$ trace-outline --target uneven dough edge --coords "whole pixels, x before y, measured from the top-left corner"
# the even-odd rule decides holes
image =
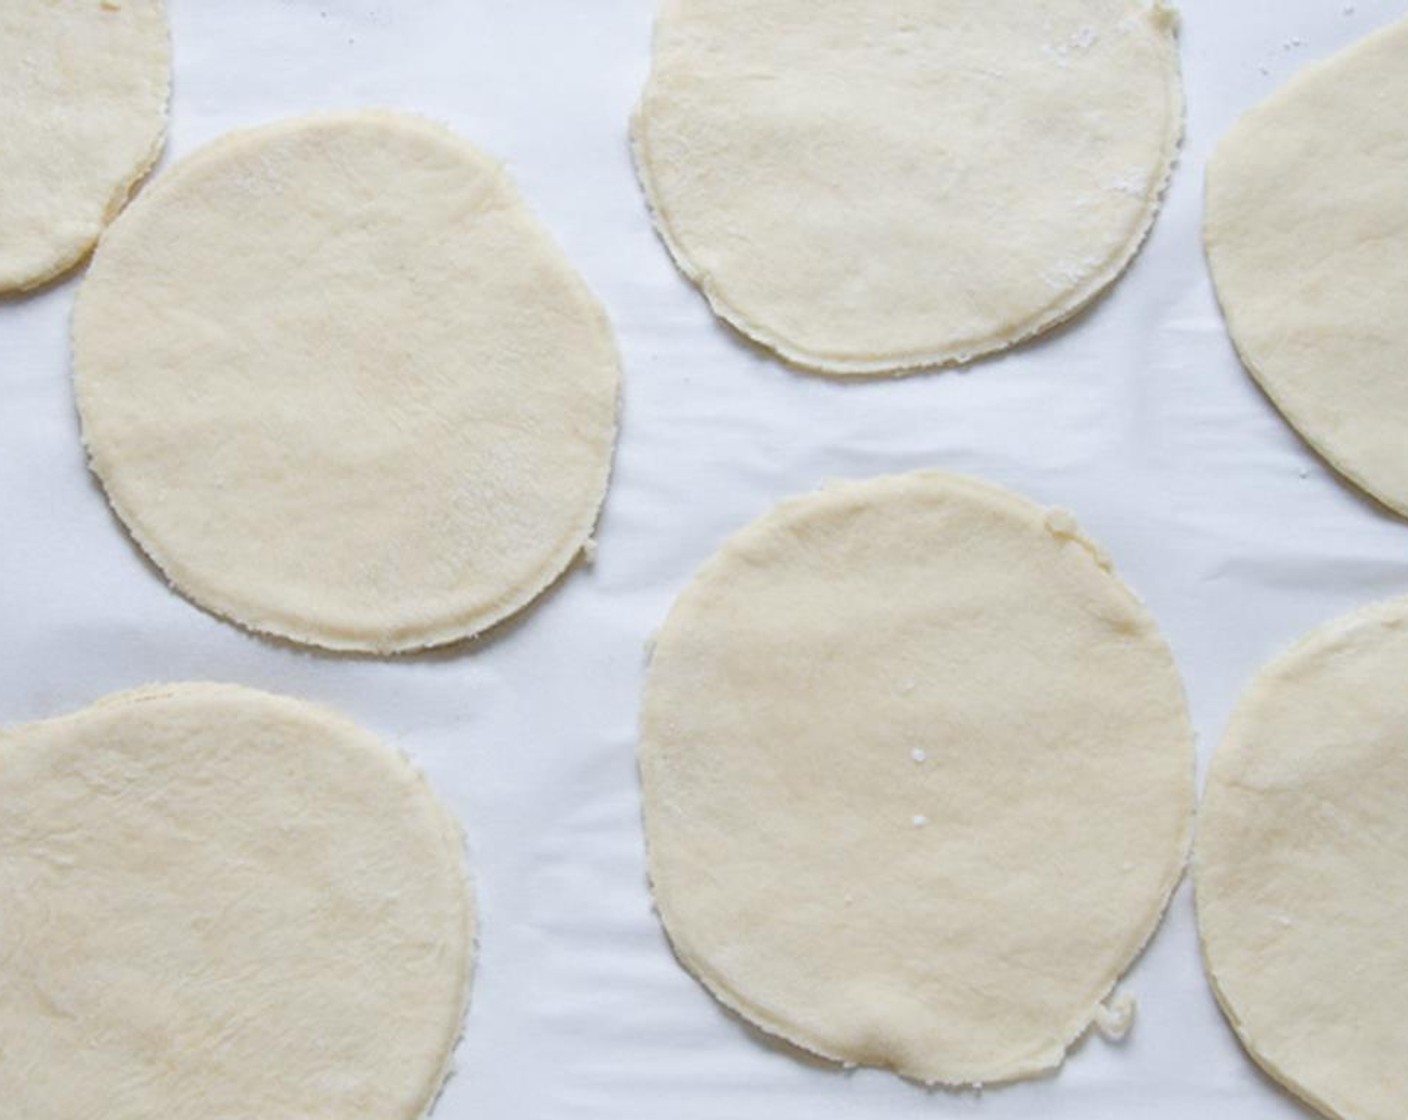
[[[1199,811],[1200,819],[1207,813],[1215,778],[1241,755],[1245,721],[1262,702],[1262,697],[1282,672],[1338,643],[1357,630],[1408,625],[1408,596],[1371,604],[1333,620],[1311,631],[1259,669],[1239,700],[1209,768],[1206,791]],[[1220,982],[1203,921],[1205,911],[1201,873],[1205,844],[1200,834],[1192,859],[1194,902],[1200,957],[1208,984],[1223,1015],[1245,1053],[1262,1072],[1286,1092],[1332,1120],[1353,1120],[1296,1080],[1272,1060],[1256,1050],[1245,1034],[1246,1027]]]
[[[532,605],[568,574],[591,545],[611,481],[620,426],[622,358],[606,311],[507,175],[502,164],[448,128],[426,118],[391,109],[363,110],[311,113],[229,132],[181,160],[119,217],[123,228],[211,161],[244,147],[257,146],[267,136],[297,131],[309,123],[384,123],[400,128],[414,128],[470,154],[476,160],[489,160],[506,181],[516,204],[543,239],[543,245],[572,282],[584,309],[590,312],[599,339],[610,352],[616,372],[612,421],[606,436],[611,448],[599,479],[592,486],[593,498],[560,546],[521,586],[487,608],[460,612],[432,627],[404,626],[392,632],[346,628],[340,633],[320,623],[270,616],[261,604],[240,602],[219,592],[191,591],[203,583],[159,546],[117,489],[109,485],[102,457],[89,442],[84,375],[77,342],[85,307],[86,286],[80,288],[73,308],[70,334],[76,401],[89,468],[133,542],[163,576],[169,587],[199,609],[253,633],[338,653],[383,655],[412,654],[479,638]],[[100,253],[109,233],[105,230],[94,253]]]
[[[825,494],[885,490],[909,483],[942,484],[994,505],[1040,530],[1082,548],[1168,650],[1154,618],[1137,595],[1117,575],[1105,552],[1081,531],[1070,514],[1058,508],[1044,508],[999,485],[977,478],[936,469],[862,480],[831,483],[810,494],[787,499],[731,536],[694,574],[673,605],[665,624],[673,622],[682,606],[689,613],[688,590],[723,565],[755,535],[767,531],[775,522],[795,517]],[[956,1090],[1007,1084],[1053,1074],[1062,1066],[1071,1049],[1095,1026],[1099,1013],[1148,946],[1162,924],[1190,860],[1196,815],[1196,753],[1181,674],[1174,673],[1184,700],[1184,737],[1187,750],[1186,807],[1175,860],[1160,890],[1161,902],[1144,929],[1136,929],[1120,966],[1108,985],[1090,1004],[1063,1043],[1010,1062],[997,1073],[978,1081],[958,1075],[919,1070],[902,1062],[882,1067],[916,1083]],[[670,891],[655,873],[646,808],[647,797],[641,797],[647,856],[647,874],[654,907],[676,959],[719,1003],[754,1027],[797,1049],[847,1069],[857,1064],[805,1036],[729,987],[727,980],[690,949],[688,937],[672,927]],[[637,763],[642,790],[650,784],[651,748],[642,726],[649,706],[650,680],[647,676]],[[655,656],[655,643],[651,641],[650,658]]]
[[[1061,296],[1009,334],[959,343],[944,350],[887,357],[853,357],[837,354],[820,354],[798,347],[737,309],[712,275],[703,271],[690,259],[673,232],[667,211],[657,195],[648,149],[647,104],[652,93],[653,69],[632,115],[629,141],[631,154],[653,226],[679,272],[702,292],[713,313],[747,338],[800,370],[846,380],[904,376],[967,364],[1021,345],[1062,325],[1092,305],[1132,266],[1154,225],[1179,158],[1186,127],[1186,108],[1178,49],[1178,15],[1161,0],[1153,0],[1146,13],[1165,42],[1168,59],[1170,113],[1164,143],[1164,159],[1146,194],[1145,209],[1130,238],[1081,285]],[[664,0],[657,21],[680,0]]]
[[[1358,53],[1397,33],[1403,33],[1408,22],[1400,20],[1376,31],[1334,55],[1303,68],[1286,83],[1246,111],[1220,139],[1209,160],[1205,174],[1204,193],[1203,249],[1213,281],[1214,293],[1229,336],[1240,361],[1262,393],[1278,411],[1299,438],[1345,480],[1396,515],[1408,518],[1408,497],[1395,497],[1366,478],[1317,432],[1315,422],[1306,423],[1297,407],[1278,393],[1260,365],[1243,345],[1239,312],[1224,297],[1225,274],[1219,267],[1218,231],[1213,209],[1214,180],[1220,178],[1220,168],[1226,153],[1240,144],[1242,135],[1264,108],[1278,104],[1283,98],[1297,96],[1304,86],[1315,84],[1341,69],[1355,67]]]
[[[462,827],[405,752],[390,746],[342,714],[323,705],[240,685],[205,682],[187,682],[149,685],[106,695],[74,712],[14,727],[0,726],[0,763],[5,751],[25,749],[19,739],[26,729],[42,726],[53,727],[83,720],[92,713],[176,698],[205,698],[255,704],[305,719],[313,719],[336,732],[346,741],[355,741],[358,749],[383,756],[411,772],[436,816],[448,856],[457,869],[464,888],[464,930],[467,958],[463,961],[454,1030],[440,1061],[419,1119],[427,1120],[455,1070],[455,1052],[466,1029],[478,952],[478,918],[473,879],[466,856],[466,840]]]
[[[159,126],[148,150],[126,178],[115,186],[97,226],[83,241],[58,248],[49,263],[32,271],[9,276],[0,274],[0,298],[9,295],[20,296],[35,292],[68,273],[88,258],[100,241],[103,233],[121,213],[153,170],[165,149],[169,131],[173,81],[173,47],[167,0],[153,0],[160,10],[163,28],[162,45],[162,77],[163,89]]]

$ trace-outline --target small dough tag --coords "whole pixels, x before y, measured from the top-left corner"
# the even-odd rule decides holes
[[[1108,1000],[1097,1007],[1094,1019],[1094,1025],[1104,1039],[1113,1042],[1123,1041],[1131,1031],[1138,1001],[1127,991],[1122,989],[1112,994]]]

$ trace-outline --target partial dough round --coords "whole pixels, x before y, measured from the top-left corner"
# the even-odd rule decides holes
[[[1197,908],[1206,963],[1219,1002],[1250,1053],[1269,1074],[1328,1116],[1349,1120],[1401,1120],[1408,1111],[1408,757],[1408,608],[1408,599],[1372,607],[1321,628],[1263,671],[1245,694],[1212,765],[1200,818],[1196,863]]]
[[[474,915],[457,825],[405,759],[340,717],[303,703],[231,686],[178,684],[122,694],[72,716],[0,734],[0,1095],[6,1115],[32,1120],[194,1118],[336,1117],[340,1120],[416,1120],[428,1111],[448,1071],[469,994]]]
[[[888,373],[963,361],[1008,347],[1065,320],[1113,282],[1135,254],[1154,218],[1182,135],[1182,106],[1174,15],[1166,8],[1135,0],[665,0],[656,29],[654,65],[633,127],[636,163],[659,230],[681,270],[701,287],[716,312],[744,333],[798,365],[843,376]]]
[[[1408,21],[1403,21],[1302,74],[1264,103],[1244,116],[1219,145],[1208,170],[1205,239],[1212,272],[1230,333],[1247,368],[1294,428],[1344,476],[1396,511],[1408,516],[1408,317],[1408,118],[1400,108],[1408,104]]]
[[[606,486],[615,436],[619,360],[604,313],[523,202],[501,166],[442,128],[410,116],[368,113],[303,118],[230,135],[164,174],[105,235],[78,299],[74,332],[78,399],[92,465],[131,533],[178,589],[203,606],[255,629],[332,648],[387,652],[441,644],[475,634],[519,610],[546,589],[588,543]]]
[[[735,536],[684,591],[656,643],[645,697],[641,762],[651,877],[658,908],[679,958],[722,1002],[773,1034],[834,1060],[885,1067],[923,1081],[958,1085],[1024,1078],[1058,1066],[1153,931],[1185,861],[1194,801],[1192,740],[1179,676],[1153,621],[1067,514],[1043,510],[994,486],[942,474],[915,474],[841,486],[788,503]]]
[[[164,141],[171,76],[170,42],[163,0],[5,0],[0,6],[0,292],[31,289],[63,272],[85,256],[159,155]]]

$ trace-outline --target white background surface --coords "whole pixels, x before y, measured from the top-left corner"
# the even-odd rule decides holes
[[[647,70],[653,0],[171,0],[177,70],[168,163],[231,128],[315,108],[396,105],[437,117],[501,158],[612,315],[625,360],[623,433],[594,568],[578,571],[537,609],[479,646],[400,661],[336,658],[274,645],[212,619],[167,590],[120,529],[85,470],[70,389],[66,330],[78,276],[27,299],[0,302],[0,725],[63,714],[110,692],[158,680],[219,679],[282,691],[336,706],[412,755],[467,826],[482,913],[481,967],[458,1067],[437,1118],[645,1118],[982,1117],[1101,1120],[1203,1116],[1255,1119],[1308,1115],[1257,1074],[1218,1015],[1200,969],[1188,885],[1128,983],[1141,1008],[1127,1043],[1087,1042],[1055,1079],[974,1095],[927,1091],[877,1071],[842,1073],[785,1055],[724,1013],[675,963],[648,904],[634,762],[634,732],[645,642],[693,571],[729,533],[787,497],[831,479],[938,466],[982,475],[1074,512],[1154,610],[1181,661],[1205,764],[1241,687],[1264,661],[1312,626],[1372,599],[1408,592],[1408,527],[1343,485],[1287,428],[1237,364],[1217,311],[1198,241],[1203,169],[1212,145],[1237,116],[1298,69],[1407,12],[1405,0],[1183,0],[1183,54],[1189,113],[1186,149],[1150,243],[1112,296],[1052,338],[972,369],[876,384],[837,384],[787,370],[720,327],[653,237],[627,155],[626,122]]]

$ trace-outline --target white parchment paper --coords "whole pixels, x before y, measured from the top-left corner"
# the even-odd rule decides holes
[[[1203,167],[1214,143],[1236,117],[1300,68],[1408,12],[1406,0],[1182,0],[1189,137],[1164,211],[1144,252],[1110,297],[1053,337],[972,369],[875,384],[838,384],[788,370],[720,327],[653,237],[628,159],[626,123],[647,70],[653,0],[171,0],[177,70],[169,163],[229,129],[320,107],[397,106],[434,116],[500,157],[610,312],[626,363],[623,433],[594,566],[575,573],[538,608],[480,645],[398,662],[332,657],[269,643],[214,620],[167,590],[121,530],[85,469],[69,382],[68,321],[80,273],[30,298],[0,302],[0,725],[60,715],[113,691],[161,680],[217,679],[282,691],[335,706],[411,754],[466,825],[482,909],[481,965],[458,1072],[435,1113],[442,1120],[789,1120],[982,1116],[997,1120],[1172,1120],[1200,1116],[1263,1120],[1308,1115],[1256,1072],[1217,1013],[1200,968],[1188,885],[1127,983],[1141,1007],[1124,1044],[1088,1040],[1055,1079],[978,1094],[932,1093],[880,1072],[840,1072],[782,1052],[724,1013],[675,962],[649,906],[634,764],[634,733],[645,643],[691,575],[728,534],[784,498],[830,480],[936,466],[982,475],[1074,513],[1155,612],[1182,662],[1205,765],[1239,691],[1258,667],[1310,627],[1368,601],[1408,592],[1408,527],[1344,485],[1286,427],[1239,366],[1219,318],[1199,243]]]

